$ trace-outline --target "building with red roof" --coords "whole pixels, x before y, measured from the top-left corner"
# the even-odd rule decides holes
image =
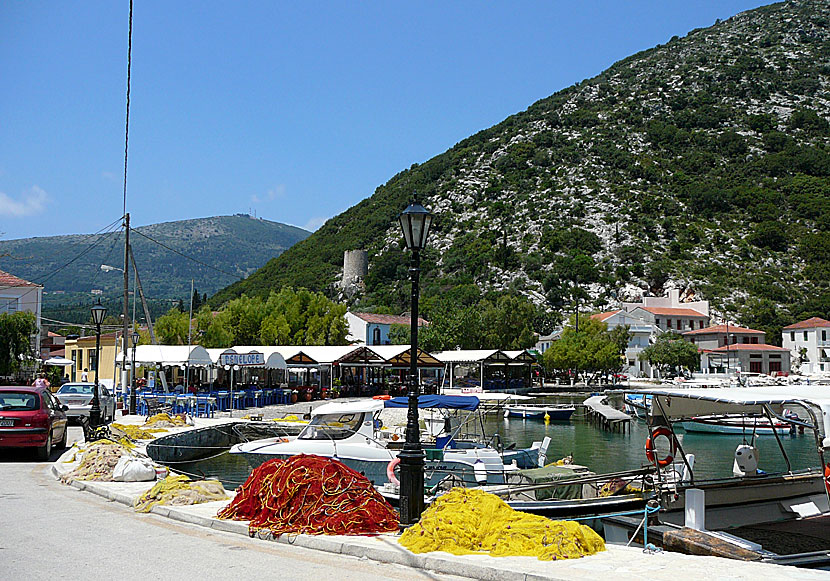
[[[782,329],[782,345],[790,351],[794,366],[801,374],[809,375],[830,371],[830,321],[819,317],[812,317],[787,326]]]
[[[38,332],[32,338],[32,344],[33,356],[38,357],[40,353],[41,329],[42,286],[20,278],[10,273],[0,270],[0,313],[30,312],[35,315]]]
[[[356,343],[361,343],[367,345],[383,345],[392,344],[389,335],[392,325],[403,325],[408,328],[411,324],[411,318],[408,314],[403,316],[358,312],[346,312],[346,320],[349,326],[348,339]],[[427,321],[418,317],[418,327],[429,325]]]

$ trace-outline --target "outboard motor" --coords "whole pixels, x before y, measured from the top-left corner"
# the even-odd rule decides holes
[[[756,476],[758,473],[758,467],[759,453],[757,448],[744,443],[737,446],[734,456],[733,471],[733,475],[738,477],[751,476]]]

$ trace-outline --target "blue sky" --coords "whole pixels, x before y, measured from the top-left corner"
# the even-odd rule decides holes
[[[439,154],[467,136],[492,125],[567,86],[595,75],[624,57],[761,4],[758,0],[673,1],[369,2],[197,2],[136,0],[134,5],[129,167],[127,207],[134,225],[251,211],[264,218],[312,229],[366,197],[401,170]],[[128,8],[128,0],[74,1],[59,2],[9,1],[0,5],[0,239],[95,232],[122,215],[122,195]]]

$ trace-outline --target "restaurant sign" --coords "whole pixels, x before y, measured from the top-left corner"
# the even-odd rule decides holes
[[[220,365],[260,366],[264,366],[265,362],[264,354],[255,352],[241,354],[233,353],[224,353],[220,355],[219,361]]]

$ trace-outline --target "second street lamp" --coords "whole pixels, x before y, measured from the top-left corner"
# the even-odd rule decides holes
[[[129,405],[129,413],[135,416],[136,412],[137,399],[136,394],[137,389],[136,382],[136,349],[140,336],[137,331],[133,331],[132,336],[132,345],[133,349],[132,360],[132,378]]]
[[[399,454],[401,475],[400,480],[400,523],[404,526],[412,525],[419,520],[424,508],[424,473],[425,455],[421,444],[418,413],[418,398],[420,389],[417,372],[418,348],[418,319],[419,295],[420,252],[425,246],[433,215],[416,201],[401,213],[399,220],[407,247],[412,253],[409,271],[411,282],[411,342],[407,421],[404,446]]]
[[[103,305],[99,302],[91,308],[92,318],[96,328],[96,353],[94,370],[95,374],[95,381],[90,411],[90,416],[89,421],[90,427],[95,428],[100,424],[101,416],[99,392],[99,372],[100,344],[101,326],[106,315],[107,310]]]

